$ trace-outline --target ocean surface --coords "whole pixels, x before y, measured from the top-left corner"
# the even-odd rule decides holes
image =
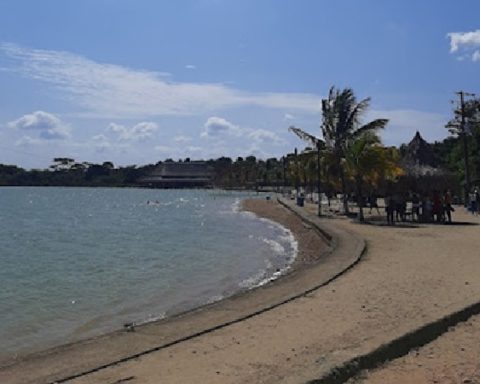
[[[93,336],[117,329],[130,322],[141,323],[158,319],[215,301],[242,290],[261,285],[283,273],[296,257],[297,245],[291,233],[280,225],[239,210],[240,200],[256,194],[207,190],[165,190],[86,188],[26,188],[6,187],[0,190],[0,360]]]

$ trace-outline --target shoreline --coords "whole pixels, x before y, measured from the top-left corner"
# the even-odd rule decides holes
[[[237,214],[248,213],[256,220],[264,220],[269,225],[273,225],[288,233],[291,237],[293,254],[288,263],[283,266],[279,266],[276,271],[272,269],[269,271],[265,270],[265,275],[258,280],[254,274],[241,283],[252,280],[251,284],[240,285],[234,290],[226,290],[200,301],[196,304],[191,303],[184,305],[176,305],[162,313],[157,314],[149,318],[141,317],[124,322],[139,327],[147,325],[170,320],[190,312],[199,310],[226,299],[240,295],[268,284],[272,283],[293,271],[298,265],[298,245],[297,238],[285,222],[287,218],[283,218],[278,215],[272,215],[268,210],[259,211],[260,206],[257,201],[263,202],[263,199],[247,197],[239,200],[237,206],[233,208]],[[61,343],[51,344],[44,347],[38,345],[30,348],[25,348],[18,352],[6,353],[0,353],[0,368],[13,364],[17,361],[21,361],[40,354],[66,346],[73,345],[124,331],[124,329],[119,326],[101,331],[82,337],[69,337],[69,341]]]
[[[6,232],[6,254],[8,276],[18,276],[13,269],[17,267],[19,279],[7,278],[5,287],[9,293],[3,305],[6,320],[0,329],[0,337],[4,344],[0,354],[0,364],[59,346],[95,337],[122,329],[125,323],[143,324],[175,315],[210,303],[257,285],[264,278],[271,278],[278,266],[281,270],[292,261],[293,252],[282,226],[272,228],[253,215],[239,213],[240,201],[251,194],[228,193],[221,197],[208,191],[160,191],[156,198],[160,200],[156,207],[148,207],[148,199],[154,202],[152,194],[126,194],[116,191],[114,201],[108,200],[101,206],[112,206],[111,211],[126,211],[130,205],[122,205],[124,209],[115,209],[112,204],[123,204],[124,197],[134,196],[128,200],[138,217],[122,229],[109,230],[96,218],[96,212],[92,215],[76,216],[72,225],[52,226],[49,232],[38,229],[38,221],[28,221],[36,224]],[[66,194],[56,187],[51,193],[24,190],[22,195],[15,193],[9,194],[33,209],[21,209],[34,217],[40,212],[42,198],[65,195],[70,204],[83,196],[108,197],[112,194],[85,189]],[[66,289],[50,289],[40,282],[55,279],[54,285]],[[173,211],[181,212],[181,220],[174,223],[168,214]],[[14,218],[16,204],[9,205],[15,208],[4,212],[5,218]],[[37,263],[50,266],[41,269],[39,274],[31,274]],[[17,233],[22,233],[23,244],[13,246]],[[94,232],[101,233],[104,229],[109,232],[107,237],[91,236]],[[45,228],[60,221],[54,218],[41,225]],[[32,244],[38,238],[41,244],[29,250],[26,244]],[[168,228],[175,228],[186,246]],[[286,252],[271,252],[277,244]],[[130,281],[138,281],[137,287],[128,285]],[[15,260],[22,260],[23,267],[16,264]],[[49,249],[49,254],[42,255],[43,249]],[[29,282],[24,290],[21,281]],[[129,238],[128,243],[115,241]],[[65,278],[65,270],[73,277]],[[69,232],[62,228],[75,228]],[[191,281],[192,273],[198,277]],[[72,214],[61,215],[68,219]],[[172,236],[162,236],[166,232]]]
[[[242,208],[253,211],[256,215],[276,222],[292,231],[299,244],[298,256],[292,264],[287,273],[274,280],[256,288],[241,291],[225,299],[164,319],[140,325],[132,332],[120,330],[89,339],[56,347],[20,358],[4,362],[0,368],[0,378],[4,378],[1,382],[8,382],[22,372],[21,380],[12,382],[29,382],[28,373],[25,377],[25,372],[36,372],[38,376],[46,379],[34,382],[52,382],[59,378],[75,375],[112,362],[133,358],[198,335],[261,313],[271,307],[291,298],[292,292],[297,294],[317,283],[318,279],[308,280],[308,270],[330,254],[331,250],[315,230],[292,212],[281,206],[275,201],[255,199],[243,201]],[[274,207],[277,211],[273,216],[268,214]],[[301,280],[306,278],[307,284],[303,286]],[[156,336],[152,338],[144,336],[153,333]],[[72,367],[71,360],[79,361]]]

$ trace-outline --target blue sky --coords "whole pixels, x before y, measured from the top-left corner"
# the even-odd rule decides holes
[[[46,168],[54,157],[68,156],[80,161],[100,162],[112,161],[117,165],[154,163],[169,157],[204,159],[222,156],[280,156],[304,145],[286,129],[292,124],[314,133],[319,133],[320,116],[319,103],[331,86],[352,87],[359,98],[372,97],[371,109],[365,119],[385,117],[391,120],[383,135],[384,144],[395,145],[409,141],[417,129],[430,141],[443,139],[448,133],[444,126],[450,117],[455,91],[480,92],[480,3],[476,0],[441,1],[435,0],[294,0],[180,0],[176,1],[132,0],[0,0],[0,163],[15,164],[28,168]]]

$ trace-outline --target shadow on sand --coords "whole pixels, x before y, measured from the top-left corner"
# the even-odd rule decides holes
[[[419,222],[421,223],[411,222],[395,222],[393,225],[388,223],[387,221],[381,220],[367,220],[361,224],[371,225],[375,226],[397,228],[419,228],[427,225],[450,226],[476,226],[480,225],[479,223],[470,222],[462,221],[455,221],[450,223],[434,222],[425,223]],[[353,220],[354,223],[360,224],[359,220]]]

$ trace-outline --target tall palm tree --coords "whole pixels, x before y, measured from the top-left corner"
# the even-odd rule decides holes
[[[321,129],[327,148],[332,152],[334,161],[340,177],[343,198],[344,212],[348,214],[348,202],[346,196],[346,190],[345,173],[341,161],[344,155],[347,142],[354,140],[366,132],[374,132],[385,127],[389,119],[377,119],[362,125],[361,118],[370,105],[370,98],[363,99],[358,103],[352,89],[348,88],[341,90],[331,87],[327,98],[322,100],[322,120]]]
[[[374,132],[385,127],[388,122],[388,119],[377,119],[362,125],[361,118],[370,105],[370,97],[357,102],[356,98],[352,89],[348,88],[341,90],[331,87],[327,98],[322,100],[322,116],[321,129],[323,140],[296,127],[291,127],[288,129],[304,140],[313,143],[320,153],[320,148],[324,147],[331,153],[335,168],[341,181],[341,186],[343,198],[344,212],[348,214],[348,202],[346,198],[346,189],[345,174],[342,164],[342,159],[344,158],[345,148],[347,142],[355,139],[366,132]]]

